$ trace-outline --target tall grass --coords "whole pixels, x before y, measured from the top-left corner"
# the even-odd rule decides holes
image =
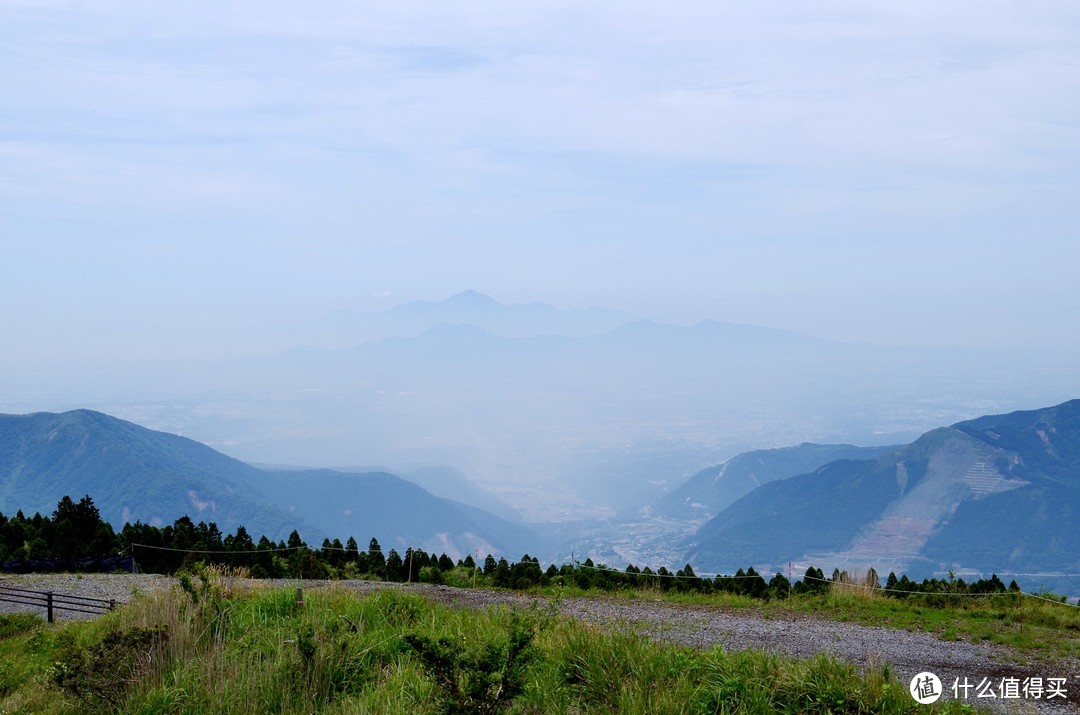
[[[464,713],[463,707],[515,713],[923,713],[885,666],[863,672],[829,657],[801,661],[759,652],[700,651],[652,642],[627,625],[600,627],[560,618],[554,608],[473,610],[442,608],[408,592],[382,591],[364,597],[334,586],[305,593],[303,606],[297,604],[294,589],[263,589],[207,574],[181,588],[142,597],[95,622],[49,629],[33,624],[13,624],[0,641],[0,655],[30,662],[25,672],[9,677],[0,691],[0,712],[239,713]],[[87,653],[111,634],[163,628],[164,634],[148,658],[139,659],[140,674],[117,705],[78,697],[52,684],[50,664],[73,653]],[[528,648],[517,651],[521,676],[509,698],[483,689],[505,675],[504,644],[523,628],[528,630]],[[934,706],[932,712],[961,712],[958,704]],[[442,657],[443,671],[433,671]]]
[[[876,575],[855,571],[849,572],[845,570],[839,573],[829,585],[831,593],[849,598],[857,598],[871,600],[882,597]]]

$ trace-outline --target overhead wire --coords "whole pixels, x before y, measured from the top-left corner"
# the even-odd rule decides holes
[[[589,570],[621,576],[679,580],[742,580],[759,579],[766,583],[772,580],[759,573],[738,575],[719,572],[706,572],[690,574],[662,573],[653,570],[627,571],[601,565],[589,565],[573,560],[570,565],[574,570]],[[186,549],[133,543],[129,545],[133,557],[135,548],[172,552],[223,556],[290,552],[299,550],[368,553],[384,553],[382,546],[352,549],[329,546],[312,547],[308,545],[279,547],[249,550],[226,550]],[[1078,605],[1028,592],[1014,591],[983,593],[911,590],[843,582],[844,588],[855,588],[880,593],[889,593],[906,596],[912,595],[948,597],[999,597],[1017,593],[1021,596],[1080,609]],[[833,580],[803,574],[801,580],[832,584],[839,583]],[[791,584],[800,580],[786,578]],[[784,576],[779,570],[776,575]]]

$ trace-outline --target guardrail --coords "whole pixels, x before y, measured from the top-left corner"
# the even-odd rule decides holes
[[[48,623],[54,623],[54,611],[68,611],[98,615],[114,610],[118,602],[113,599],[100,599],[53,592],[22,589],[0,585],[0,601],[42,607],[46,609]]]

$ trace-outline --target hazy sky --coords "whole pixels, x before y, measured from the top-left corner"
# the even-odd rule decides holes
[[[505,302],[542,301],[562,307],[613,306],[644,317],[690,322],[706,317],[762,324],[833,338],[894,343],[1058,341],[1080,336],[1080,6],[1072,0],[1041,2],[396,2],[65,3],[7,1],[0,6],[0,329],[8,356],[238,352],[284,342],[254,339],[264,330],[338,309],[375,310],[414,298],[438,299],[471,287]]]

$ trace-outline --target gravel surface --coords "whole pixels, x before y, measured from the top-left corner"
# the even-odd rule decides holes
[[[887,662],[903,683],[925,670],[935,673],[941,680],[948,696],[955,678],[977,685],[985,678],[990,679],[999,693],[1001,678],[1067,678],[1068,701],[976,699],[974,688],[966,702],[1003,712],[1080,713],[1080,670],[1079,664],[1033,661],[1005,646],[940,640],[929,634],[825,620],[799,614],[765,617],[757,614],[706,606],[673,605],[658,601],[574,597],[561,599],[560,609],[564,615],[599,624],[632,628],[650,637],[698,648],[722,647],[726,651],[752,648],[804,658],[827,652],[861,667],[878,667]],[[42,590],[126,602],[136,593],[171,587],[175,579],[154,575],[7,575],[0,577],[0,586]],[[496,605],[529,605],[546,599],[514,593],[473,590],[418,584],[407,585],[359,581],[334,582],[335,586],[363,593],[389,588],[417,592],[439,603],[455,607],[483,608]],[[0,612],[43,609],[0,602]],[[267,585],[301,585],[295,581],[269,581]],[[328,582],[302,582],[305,588],[316,588]],[[90,616],[59,613],[60,618]]]

